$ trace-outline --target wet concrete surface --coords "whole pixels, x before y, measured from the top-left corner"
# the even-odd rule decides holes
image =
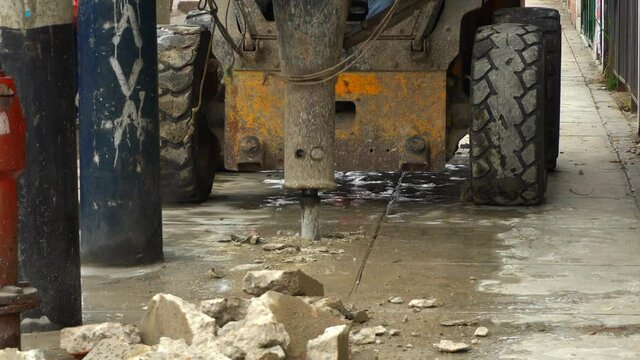
[[[326,237],[317,245],[300,241],[307,262],[288,263],[283,260],[299,255],[265,253],[259,247],[221,242],[231,236],[258,233],[268,241],[299,241],[288,235],[299,231],[299,211],[297,195],[283,191],[281,173],[218,174],[211,200],[199,206],[168,207],[164,209],[165,262],[154,266],[122,269],[83,267],[83,297],[85,322],[90,323],[110,320],[137,323],[149,298],[157,292],[171,293],[192,301],[242,294],[240,286],[243,275],[249,269],[301,268],[324,283],[327,296],[336,296],[358,308],[368,309],[372,318],[366,326],[384,325],[401,331],[400,336],[380,338],[383,343],[353,348],[377,350],[381,359],[640,359],[640,250],[638,198],[634,190],[640,178],[638,155],[626,150],[635,147],[634,124],[616,109],[611,96],[596,80],[599,75],[586,46],[564,17],[562,140],[558,170],[550,175],[546,204],[539,207],[523,208],[477,207],[460,201],[469,173],[464,149],[441,174],[407,173],[399,184],[401,174],[361,173],[338,173],[338,191],[321,194],[322,229]],[[475,326],[443,327],[439,322],[454,319],[476,320],[491,330],[488,338],[481,338],[468,354],[438,354],[431,345],[445,339],[471,343]],[[357,290],[349,295],[372,235],[392,196],[396,198],[389,209]],[[25,335],[26,348],[45,347],[56,357],[57,333]],[[406,305],[411,298],[438,298],[438,308],[413,312]],[[406,303],[397,306],[386,301],[391,296],[402,296]],[[558,6],[556,1],[529,1],[534,5]],[[225,278],[215,280],[207,274],[212,267]]]

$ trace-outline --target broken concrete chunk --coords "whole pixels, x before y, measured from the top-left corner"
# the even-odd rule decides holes
[[[288,359],[297,360],[305,359],[307,342],[323,333],[326,328],[333,326],[348,324],[345,320],[339,318],[308,304],[300,298],[270,291],[252,300],[247,310],[247,315],[244,321],[244,325],[237,329],[225,333],[218,341],[221,345],[228,343],[239,347],[247,352],[247,358],[258,348],[266,348],[279,345],[284,349]],[[274,338],[264,338],[267,336],[272,337],[278,335]],[[271,341],[265,343],[266,339]]]
[[[401,297],[390,297],[388,300],[389,303],[396,304],[400,304],[404,303],[404,299]]]
[[[450,353],[465,352],[469,350],[470,349],[470,345],[463,343],[456,343],[450,340],[442,340],[437,344],[433,344],[435,348],[441,352]]]
[[[472,319],[457,319],[453,320],[445,320],[440,322],[440,325],[445,326],[471,326],[476,325],[478,324],[478,320]]]
[[[228,298],[225,298],[201,301],[200,306],[200,311],[216,320],[216,325],[222,327],[229,322],[241,320],[245,318],[250,301],[246,299],[235,297]]]
[[[401,333],[401,331],[397,329],[393,329],[389,330],[389,335],[392,336],[399,336]]]
[[[266,318],[256,319],[257,323],[246,324],[238,329],[227,333],[216,340],[215,345],[222,353],[231,358],[235,358],[236,347],[246,353],[246,358],[256,358],[263,349],[278,346],[285,348],[290,342],[290,338],[284,326],[276,322],[265,317]]]
[[[69,353],[75,356],[81,356],[88,353],[101,341],[108,338],[120,340],[128,344],[139,344],[141,341],[141,335],[139,329],[134,325],[128,325],[112,322],[107,323],[86,325],[62,329],[60,333],[60,347]]]
[[[387,329],[384,327],[380,325],[379,326],[373,327],[374,332],[376,336],[382,336],[386,334],[387,333]]]
[[[294,271],[272,270],[262,270],[260,271],[251,271],[247,273],[243,281],[243,290],[247,293],[252,295],[259,296],[269,291],[274,291],[295,296],[324,296],[324,290],[323,284],[299,270]]]
[[[379,359],[377,351],[369,349],[364,349],[366,350],[362,350],[355,352],[352,353],[349,359],[352,360],[377,360]]]
[[[330,313],[336,316],[347,318],[351,315],[340,299],[328,297],[322,298],[310,298],[302,299],[309,303],[318,308],[322,310]]]
[[[254,352],[248,354],[245,360],[282,360],[286,358],[286,355],[282,347],[278,346],[274,346],[266,349],[260,349]]]
[[[84,360],[119,360],[139,356],[150,351],[151,347],[141,344],[137,344],[133,345],[116,338],[109,338],[101,341],[93,347],[93,348],[84,358]]]
[[[161,337],[167,337],[173,339],[184,339],[188,345],[200,342],[206,342],[215,336],[216,328],[216,324],[215,320],[198,310],[195,305],[191,304],[176,296],[168,294],[157,294],[152,299],[148,305],[147,310],[141,322],[140,328],[143,342],[148,345],[157,345]]]
[[[437,300],[435,299],[414,299],[409,302],[409,307],[414,308],[432,308],[437,306]]]
[[[350,340],[353,344],[358,345],[373,344],[376,340],[376,333],[374,328],[362,328],[362,329],[351,332],[350,336]]]
[[[327,328],[322,335],[308,341],[307,346],[307,360],[348,360],[349,356],[349,327],[345,325],[336,326]]]
[[[0,349],[0,359],[5,360],[46,360],[45,357],[44,352],[41,350],[19,351],[18,349],[10,348],[5,349]]]
[[[264,245],[263,244],[262,249],[265,251],[276,251],[283,250],[289,248],[293,249],[300,252],[300,248],[297,246],[289,244],[277,243],[269,243]]]
[[[489,332],[489,329],[485,327],[479,327],[475,330],[474,335],[474,336],[479,337],[484,337],[488,336]]]

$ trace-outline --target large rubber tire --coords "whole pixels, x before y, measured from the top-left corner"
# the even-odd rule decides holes
[[[471,191],[475,203],[481,205],[538,205],[543,201],[547,179],[544,133],[545,78],[544,74],[545,54],[542,34],[537,27],[531,25],[511,24],[502,24],[481,27],[477,32],[472,57],[471,93],[472,113],[472,123],[470,131],[471,151]]]
[[[561,85],[562,30],[559,11],[553,9],[532,7],[530,8],[509,8],[498,10],[494,15],[494,23],[517,23],[537,26],[543,32],[546,54],[545,70],[546,74],[546,89],[547,101],[545,105],[546,140],[547,170],[554,170],[557,165],[557,159],[559,155],[560,129]]]
[[[164,202],[203,202],[209,198],[215,174],[216,159],[219,153],[219,143],[209,128],[203,111],[194,112],[193,108],[198,106],[200,91],[200,86],[204,72],[210,32],[198,26],[166,26],[158,29],[159,91],[160,119],[161,196]],[[204,103],[201,108],[206,108]]]

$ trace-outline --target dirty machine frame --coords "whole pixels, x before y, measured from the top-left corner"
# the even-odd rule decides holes
[[[317,144],[299,142],[290,148],[286,147],[285,104],[286,80],[271,75],[282,71],[278,24],[270,0],[216,0],[217,12],[226,34],[207,10],[192,12],[184,26],[167,26],[159,29],[160,93],[163,196],[167,201],[203,201],[208,197],[216,168],[245,171],[285,169],[285,161],[311,161],[328,151],[333,154],[332,170],[392,171],[439,171],[455,155],[461,138],[470,135],[471,195],[477,204],[510,205],[535,205],[543,201],[548,171],[553,170],[558,154],[560,31],[559,12],[550,9],[525,8],[522,0],[400,0],[393,8],[366,19],[366,1],[351,1],[340,54],[342,59],[356,58],[329,82],[335,85],[335,112],[333,148],[317,150]],[[294,189],[323,189],[329,185],[297,184]]]

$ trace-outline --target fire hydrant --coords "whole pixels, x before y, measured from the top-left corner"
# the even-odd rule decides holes
[[[5,74],[0,65],[0,349],[9,347],[20,348],[20,313],[34,307],[38,301],[37,290],[23,283],[18,283],[18,243],[17,238],[18,208],[17,181],[18,177],[25,167],[26,156],[25,149],[25,124],[13,79]]]

